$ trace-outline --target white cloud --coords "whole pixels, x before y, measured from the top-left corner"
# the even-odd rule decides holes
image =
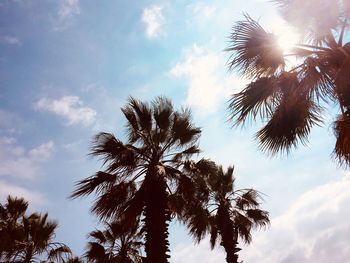
[[[49,142],[43,144],[38,147],[33,149],[29,151],[29,155],[32,160],[43,162],[49,159],[54,148],[54,144],[53,141],[49,141]]]
[[[339,263],[347,262],[350,256],[350,250],[347,248],[350,240],[350,178],[349,178],[325,184],[307,192],[300,197],[284,214],[272,220],[270,229],[253,234],[253,243],[242,250],[239,258],[245,262],[254,262],[269,263],[273,262],[290,263],[308,262],[311,263],[326,263],[330,262]],[[225,256],[222,250],[216,250],[209,252],[208,240],[203,240],[204,243],[197,246],[191,245],[187,246],[179,245],[173,251],[172,262],[209,262],[207,263],[223,261]],[[185,260],[187,255],[194,255],[189,261]]]
[[[19,178],[33,180],[38,174],[40,170],[40,163],[47,161],[50,157],[54,149],[54,144],[52,141],[42,144],[37,147],[27,151],[22,147],[18,145],[15,139],[11,137],[0,137],[0,177],[6,177]]]
[[[197,245],[192,245],[194,244],[188,245],[180,244],[176,246],[172,251],[170,261],[172,263],[180,263],[184,262],[189,263],[199,263],[197,262],[209,263],[226,262],[224,253],[220,249],[212,251],[210,247],[208,237],[201,242],[201,243]]]
[[[202,2],[198,2],[196,3],[187,5],[190,12],[190,17],[187,21],[188,25],[193,25],[194,23],[198,26],[204,26],[204,28],[209,20],[214,17],[214,13],[215,13],[217,9],[215,5],[211,4],[211,5],[206,4]]]
[[[144,9],[142,15],[142,22],[145,24],[146,28],[146,33],[147,37],[152,38],[153,38],[159,35],[160,31],[161,28],[165,21],[162,12],[162,7],[155,5],[149,7]]]
[[[28,121],[25,120],[19,117],[16,113],[7,111],[2,109],[0,109],[0,132],[2,135],[7,134],[16,134],[21,133],[21,129],[26,126],[28,125]]]
[[[302,195],[286,213],[272,221],[271,229],[267,232],[263,233],[258,233],[253,245],[245,249],[244,256],[247,262],[281,262],[285,263],[308,262],[312,263],[341,262],[347,262],[350,255],[350,250],[347,248],[350,240],[350,223],[348,219],[350,218],[350,178],[326,184],[309,191]]]
[[[71,25],[72,21],[73,18],[81,13],[79,0],[60,0],[57,15],[57,19],[56,24],[54,28],[54,30],[58,31],[62,31],[64,30]]]
[[[234,78],[224,77],[225,75],[218,72],[226,72],[221,66],[225,64],[217,54],[205,52],[203,48],[194,45],[193,47],[185,51],[185,58],[184,62],[176,64],[170,71],[170,74],[176,77],[186,76],[189,80],[189,85],[186,102],[191,106],[197,107],[203,111],[202,112],[214,111],[218,105],[223,99],[227,99],[234,89],[242,88],[244,84],[243,80]]]
[[[80,9],[79,0],[61,0],[59,8],[58,13],[60,19],[65,19],[80,14]]]
[[[76,96],[65,96],[60,99],[54,100],[46,98],[41,99],[35,103],[35,108],[38,110],[42,110],[51,112],[60,116],[67,120],[68,125],[78,124],[82,124],[88,126],[94,123],[96,115],[96,111],[88,107],[84,106],[82,101]]]
[[[22,43],[19,38],[12,36],[4,36],[0,38],[0,42],[3,43],[11,45],[15,45],[20,46],[22,45]]]
[[[27,201],[30,203],[30,207],[33,208],[40,206],[44,204],[46,199],[43,194],[40,193],[35,191],[29,190],[25,188],[12,184],[2,180],[0,180],[0,202],[4,202],[8,195],[16,196],[18,197],[22,197]]]
[[[21,186],[22,181],[26,182],[33,181],[40,173],[41,164],[49,159],[54,149],[54,143],[51,141],[42,144],[37,147],[30,150],[26,150],[18,144],[15,138],[11,137],[0,137],[0,202],[4,201],[8,195],[22,197],[29,201],[33,206],[40,206],[45,203],[44,195],[38,192],[28,189],[27,186]]]

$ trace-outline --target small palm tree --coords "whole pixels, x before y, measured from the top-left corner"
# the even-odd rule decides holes
[[[221,166],[217,168],[216,173],[211,173],[207,178],[206,185],[200,185],[197,189],[202,197],[198,197],[194,202],[188,204],[188,208],[184,214],[183,218],[192,236],[199,242],[205,235],[208,231],[210,234],[210,242],[213,250],[219,237],[221,240],[220,245],[226,250],[226,261],[229,263],[238,263],[238,256],[237,252],[241,250],[238,246],[239,237],[244,243],[250,243],[252,239],[251,233],[254,228],[261,228],[266,227],[269,223],[269,215],[267,211],[259,209],[261,197],[257,191],[253,189],[234,189],[233,167],[229,167],[225,173]],[[203,196],[203,192],[208,193],[208,196]]]
[[[57,226],[57,223],[48,219],[47,213],[43,215],[34,213],[29,216],[25,215],[28,205],[28,203],[22,199],[15,198],[8,196],[6,205],[0,205],[0,233],[1,237],[0,246],[0,259],[5,261],[29,263],[34,262],[41,262],[40,258],[46,256],[48,262],[56,261],[54,262],[64,262],[64,260],[70,256],[71,252],[67,246],[61,243],[55,242],[53,240]]]
[[[230,69],[237,69],[241,75],[251,80],[244,90],[233,95],[230,105],[231,116],[236,125],[244,124],[250,119],[254,120],[259,117],[267,123],[256,135],[263,150],[275,154],[279,152],[288,152],[300,142],[305,144],[312,127],[322,122],[323,110],[326,105],[336,106],[340,113],[334,120],[334,131],[336,138],[336,142],[333,153],[339,164],[350,165],[350,91],[349,87],[350,79],[350,42],[345,42],[350,24],[350,5],[348,0],[305,1],[295,0],[274,0],[279,6],[285,19],[300,30],[303,34],[305,42],[297,44],[287,55],[277,44],[276,36],[262,28],[259,23],[246,14],[245,19],[236,23],[230,38],[231,44],[227,50],[231,55],[229,62]],[[286,67],[288,56],[297,56],[297,64],[290,69]]]
[[[15,198],[8,195],[7,201],[4,205],[0,204],[0,256],[0,260],[10,259],[16,251],[16,242],[13,240],[19,240],[22,236],[21,229],[19,221],[24,215],[28,207],[28,203],[22,198]]]
[[[114,222],[110,224],[106,222],[106,229],[102,231],[100,230],[96,230],[90,233],[89,237],[93,240],[88,243],[88,245],[85,256],[89,262],[96,263],[110,263],[114,262],[119,263],[133,263],[142,262],[142,258],[140,250],[143,244],[141,241],[141,235],[137,232],[137,228],[131,229],[127,229],[124,225],[119,222]]]
[[[169,258],[168,225],[173,211],[168,198],[188,179],[188,175],[183,171],[183,167],[188,163],[191,156],[199,152],[197,141],[202,130],[193,126],[189,109],[175,111],[171,103],[168,99],[160,97],[154,100],[151,105],[131,98],[127,106],[123,107],[122,111],[127,120],[127,143],[123,142],[110,133],[99,133],[93,142],[91,154],[103,158],[106,170],[98,172],[93,176],[79,182],[76,189],[72,195],[73,198],[90,194],[94,192],[98,195],[97,199],[92,209],[101,219],[118,220],[131,227],[142,217],[145,236],[145,242],[146,262],[157,263],[167,263]]]

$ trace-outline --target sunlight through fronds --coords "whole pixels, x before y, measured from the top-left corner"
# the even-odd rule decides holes
[[[248,77],[251,82],[241,91],[232,95],[229,106],[231,119],[235,125],[242,125],[251,120],[255,121],[258,117],[266,124],[256,135],[262,150],[272,154],[288,152],[299,143],[306,144],[312,126],[320,124],[322,120],[322,111],[328,103],[329,107],[337,106],[342,116],[335,123],[336,136],[339,143],[334,152],[337,161],[341,164],[347,165],[346,149],[350,147],[350,140],[341,138],[347,138],[342,128],[350,110],[350,43],[348,37],[350,25],[350,2],[343,0],[274,0],[282,14],[283,18],[302,33],[302,39],[295,43],[288,53],[281,53],[281,44],[270,39],[276,38],[263,29],[258,22],[246,15],[244,21],[238,21],[234,27],[230,39],[231,44],[227,50],[230,54],[229,69],[237,69],[243,77]],[[295,64],[288,65],[287,59],[293,56]],[[265,59],[264,55],[274,53],[278,56],[269,55],[270,60]],[[285,32],[286,35],[292,36],[292,32]]]
[[[282,50],[280,48],[276,48],[277,44],[277,39],[275,35],[264,30],[257,21],[253,20],[250,16],[245,15],[245,20],[238,21],[234,27],[233,32],[230,37],[230,46],[225,50],[233,53],[229,60],[228,65],[231,70],[236,69],[245,76],[254,78],[264,76],[269,76],[282,69],[285,64]]]

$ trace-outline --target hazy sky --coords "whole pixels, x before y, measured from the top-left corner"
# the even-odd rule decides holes
[[[262,207],[271,212],[272,224],[268,230],[254,234],[252,244],[239,254],[246,263],[346,262],[350,256],[350,181],[348,172],[339,168],[330,156],[335,143],[330,116],[326,115],[323,127],[313,129],[307,147],[301,145],[288,156],[270,157],[260,151],[253,137],[260,124],[249,125],[245,128],[230,129],[227,107],[230,94],[243,88],[246,81],[227,71],[226,62],[229,55],[222,51],[228,46],[228,36],[235,21],[241,19],[245,11],[272,31],[283,35],[281,42],[292,43],[295,34],[286,29],[272,4],[264,0],[198,1],[175,0],[171,1],[71,0],[0,0],[0,200],[3,201],[8,194],[22,196],[29,200],[31,210],[47,212],[60,223],[56,239],[69,245],[77,254],[81,254],[86,242],[86,234],[96,226],[97,219],[88,212],[93,197],[73,200],[68,199],[75,182],[91,175],[101,167],[101,163],[88,157],[90,140],[99,131],[112,132],[123,139],[125,121],[120,111],[130,95],[142,100],[150,100],[159,95],[169,96],[177,109],[184,105],[191,107],[195,123],[203,129],[200,142],[202,155],[226,166],[234,164],[237,188],[253,187],[265,194]],[[195,246],[182,227],[175,223],[171,227],[171,262],[216,262],[225,260],[222,250],[209,251],[208,239]]]

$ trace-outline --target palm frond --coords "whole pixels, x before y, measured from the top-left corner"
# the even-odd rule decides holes
[[[307,142],[307,137],[313,125],[317,125],[321,123],[320,114],[321,109],[312,101],[308,95],[303,93],[300,89],[296,73],[284,73],[279,78],[281,89],[281,95],[279,103],[265,127],[262,128],[256,135],[260,142],[261,150],[269,152],[273,154],[284,151],[288,153],[291,148],[296,146],[299,141],[304,144]]]
[[[245,191],[235,199],[235,203],[237,208],[241,210],[245,210],[250,208],[252,207],[256,208],[259,204],[260,195],[259,194],[256,190],[252,189],[249,189]]]
[[[201,206],[199,205],[194,205],[189,209],[188,213],[188,217],[186,221],[187,229],[188,227],[189,232],[194,239],[198,242],[203,239],[209,229],[209,212]]]
[[[86,251],[84,255],[84,257],[93,262],[94,262],[95,259],[98,263],[99,261],[96,260],[100,260],[100,262],[103,262],[103,260],[107,260],[108,257],[107,257],[105,249],[103,246],[96,242],[88,242]]]
[[[331,94],[333,93],[334,83],[332,79],[326,72],[324,69],[324,65],[322,65],[322,61],[320,61],[316,58],[312,57],[307,57],[304,61],[300,68],[300,71],[298,72],[298,76],[300,80],[300,86],[301,91],[309,95],[313,99],[318,100],[322,99],[323,101],[327,101],[327,99],[331,98]]]
[[[100,171],[93,176],[92,176],[80,181],[76,184],[76,188],[74,192],[70,195],[70,198],[76,198],[80,196],[83,196],[88,195],[96,191],[98,193],[109,187],[111,185],[115,183],[117,179],[117,176],[112,174]]]
[[[266,211],[265,211],[258,209],[250,209],[246,210],[246,212],[247,217],[253,222],[254,222],[253,227],[260,228],[266,228],[270,223],[269,217],[269,213]]]
[[[136,190],[136,186],[134,182],[121,182],[109,187],[107,190],[100,194],[100,195],[95,202],[91,210],[94,213],[98,215],[102,218],[109,218],[110,216],[118,214],[122,212],[126,204],[134,195]]]
[[[196,145],[191,145],[191,146],[184,150],[178,153],[174,154],[174,155],[171,160],[171,162],[176,163],[180,162],[178,161],[184,161],[182,160],[187,159],[191,157],[192,155],[200,153],[200,150],[198,146]]]
[[[59,243],[55,243],[55,247],[49,251],[47,259],[49,261],[54,260],[54,262],[64,262],[64,259],[69,257],[72,253],[71,249],[67,246],[63,244]]]
[[[214,248],[216,244],[216,242],[218,238],[218,229],[215,223],[215,221],[214,217],[211,216],[209,219],[210,223],[210,241],[211,249],[215,249]]]
[[[143,130],[150,131],[152,128],[152,111],[148,103],[136,100],[135,98],[131,97],[130,96],[128,105],[122,108],[122,111],[129,122],[131,121],[128,117],[127,113],[132,112],[134,112],[134,116],[136,116],[136,119],[138,126],[137,126],[140,130],[141,131],[145,131]],[[131,123],[132,128],[136,127],[134,124],[135,124],[135,120],[133,118],[132,121],[132,125]]]
[[[188,143],[195,143],[199,137],[201,133],[201,129],[196,127],[193,127],[191,120],[191,114],[189,110],[188,109],[184,109],[180,112],[175,112],[173,117],[172,130],[172,136],[175,142],[178,142],[179,146],[182,146],[187,144]]]
[[[340,115],[334,123],[334,131],[336,138],[336,142],[333,154],[335,158],[341,166],[342,165],[349,167],[350,165],[350,117],[348,113],[346,114],[348,115]]]
[[[243,75],[251,78],[266,76],[271,76],[279,70],[283,69],[285,62],[284,63],[283,51],[278,47],[276,37],[271,33],[266,32],[257,21],[253,20],[250,16],[246,14],[245,19],[237,22],[230,37],[230,46],[225,50],[232,53],[228,63],[230,70],[236,69]]]
[[[170,100],[166,98],[162,97],[159,97],[154,100],[152,104],[154,109],[153,114],[156,125],[162,130],[168,130],[170,127],[171,121],[171,117],[173,113],[173,106]]]
[[[137,165],[138,158],[136,158],[140,152],[136,152],[134,148],[124,144],[119,140],[112,134],[108,133],[103,133],[103,132],[96,135],[94,141],[93,139],[90,155],[97,156],[101,156],[104,162],[104,165],[108,163],[107,170],[108,172],[112,172],[116,170],[121,167],[121,168],[130,167],[130,170]]]
[[[276,79],[273,75],[272,77],[261,77],[247,85],[245,89],[240,92],[233,95],[230,101],[229,108],[231,112],[230,118],[235,120],[235,125],[244,124],[249,117],[255,120],[258,115],[262,119],[271,115],[275,105],[275,94],[278,90],[276,83]]]
[[[106,238],[103,232],[99,230],[95,230],[95,231],[90,232],[88,236],[89,238],[93,238],[95,240],[99,242],[97,243],[102,243],[102,244],[106,242]]]

